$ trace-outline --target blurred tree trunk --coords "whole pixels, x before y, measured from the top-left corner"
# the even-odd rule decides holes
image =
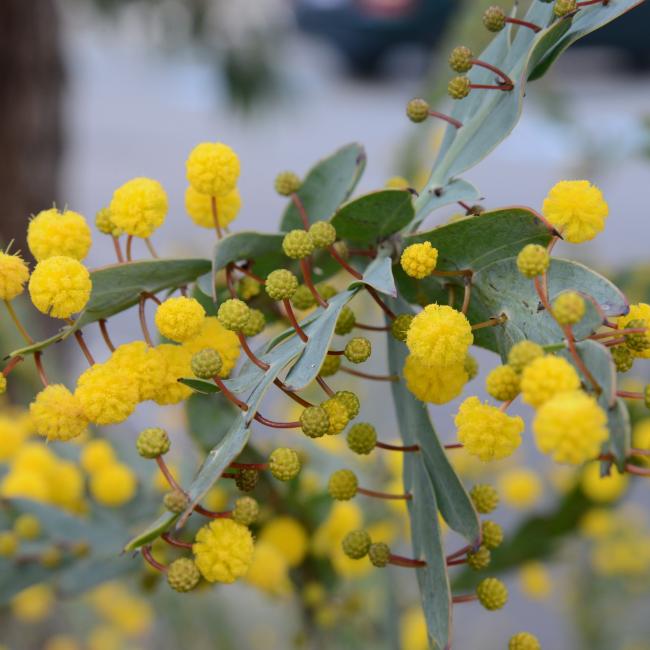
[[[51,205],[56,200],[62,144],[62,109],[61,102],[64,79],[59,37],[59,20],[55,0],[0,0],[0,243],[16,239],[16,247],[25,251],[25,228],[30,215]]]

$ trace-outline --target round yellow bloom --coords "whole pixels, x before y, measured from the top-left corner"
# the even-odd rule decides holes
[[[400,637],[402,650],[429,650],[430,647],[428,637],[428,633],[425,619],[421,607],[415,606],[408,609],[402,617],[400,623]]]
[[[264,541],[259,541],[255,545],[252,563],[245,577],[247,583],[270,595],[283,597],[289,595],[292,590],[292,584],[289,578],[289,568],[286,560],[278,549],[273,545]]]
[[[589,498],[599,503],[609,503],[618,500],[625,492],[627,488],[629,479],[628,474],[620,474],[616,468],[612,467],[608,476],[601,476],[600,471],[600,462],[596,461],[588,464],[583,471],[580,481],[580,486],[585,495]]]
[[[521,591],[532,600],[544,600],[550,595],[552,586],[550,574],[543,564],[535,561],[530,561],[521,566],[518,577]]]
[[[499,478],[499,491],[503,498],[504,502],[516,509],[524,509],[528,508],[536,503],[541,495],[542,491],[542,483],[537,473],[532,470],[524,468],[513,468],[503,473]]]
[[[196,146],[191,152],[186,162],[186,176],[191,186],[199,193],[218,197],[227,195],[234,189],[240,174],[240,165],[238,157],[230,147],[222,143],[205,142]]]
[[[75,394],[88,420],[96,424],[102,425],[115,424],[125,421],[133,412],[137,406],[139,394],[137,378],[120,371],[109,363],[104,364],[95,364],[79,377]]]
[[[576,181],[561,181],[552,188],[543,202],[542,211],[544,215],[548,220],[562,235],[565,240],[572,243],[579,243],[591,240],[604,228],[606,219],[608,215],[608,206],[600,190],[588,181],[584,180]]]
[[[39,434],[50,440],[57,440],[66,441],[78,437],[87,431],[88,422],[79,399],[64,386],[60,384],[50,384],[39,392],[30,406],[30,413],[34,427]]]
[[[470,324],[465,315],[446,305],[429,304],[413,319],[407,333],[406,343],[412,355],[422,364],[432,366],[447,366],[464,363],[469,346],[474,342]]]
[[[28,430],[23,426],[18,423],[8,415],[0,414],[0,463],[5,462],[12,458],[24,441],[28,434]]]
[[[636,320],[644,320],[650,324],[650,305],[644,303],[632,304],[627,314],[618,318],[617,323],[620,329],[626,328],[631,321]],[[650,328],[645,334],[646,339],[647,337],[649,347],[643,350],[629,350],[635,357],[644,358],[650,358]]]
[[[495,368],[486,376],[486,389],[489,395],[500,401],[508,401],[513,399],[518,395],[520,388],[520,379],[518,374],[510,365],[502,365]]]
[[[521,384],[522,400],[535,408],[539,408],[542,404],[561,392],[572,391],[580,389],[580,379],[574,367],[564,358],[550,355],[535,359],[525,367],[522,374]]]
[[[35,307],[40,311],[53,317],[64,319],[84,309],[90,297],[92,284],[88,270],[78,261],[70,257],[55,256],[45,259],[37,264],[30,278],[28,287],[31,299]]]
[[[33,540],[38,538],[41,533],[41,524],[39,519],[34,515],[27,513],[18,516],[14,522],[13,529],[17,536],[26,540]]]
[[[54,504],[68,510],[74,511],[78,511],[83,500],[84,490],[84,478],[82,473],[73,461],[59,460],[49,475],[49,500]]]
[[[153,396],[154,401],[159,405],[176,404],[186,399],[192,394],[192,390],[187,386],[179,382],[178,379],[194,377],[191,368],[191,358],[193,353],[184,345],[162,344],[155,348],[161,354],[165,364],[166,372],[164,379]]]
[[[35,470],[12,468],[2,479],[0,483],[0,495],[7,498],[24,498],[42,502],[47,502],[49,497],[48,485],[46,479]]]
[[[163,224],[168,210],[168,200],[166,192],[159,182],[148,178],[139,177],[131,180],[114,191],[109,207],[111,219],[115,226],[129,235],[145,238],[149,238],[155,230]]]
[[[13,616],[18,620],[25,623],[31,623],[40,622],[48,616],[55,603],[55,599],[53,591],[48,585],[42,584],[38,584],[25,589],[17,594],[11,601],[10,605]]]
[[[607,419],[606,414],[593,397],[580,390],[558,393],[540,407],[533,422],[533,430],[538,448],[543,453],[550,454],[555,462],[578,465],[596,457],[603,442],[608,438]]]
[[[205,316],[205,311],[201,304],[194,298],[181,296],[169,298],[157,307],[155,315],[155,324],[162,335],[172,341],[183,342],[198,335],[201,331]]]
[[[13,460],[12,465],[12,469],[21,470],[29,470],[37,472],[44,476],[50,472],[56,465],[58,458],[49,447],[39,442],[30,442],[22,446],[22,447]]]
[[[468,380],[464,362],[443,367],[423,365],[410,353],[404,362],[403,373],[407,387],[415,396],[422,401],[437,404],[444,404],[459,396]]]
[[[40,262],[45,259],[56,256],[64,256],[73,258],[80,261],[85,258],[92,244],[92,238],[91,231],[85,219],[81,214],[68,210],[60,212],[55,208],[42,211],[30,221],[27,233],[27,241],[29,249],[36,260]]]
[[[410,245],[406,247],[402,253],[400,260],[401,267],[407,275],[414,278],[421,279],[429,276],[436,266],[438,255],[438,250],[432,246],[428,240],[424,242]]]
[[[464,445],[464,449],[469,453],[479,457],[483,461],[497,460],[511,455],[521,444],[521,434],[524,429],[524,423],[521,417],[513,417],[488,404],[482,404],[477,397],[469,397],[461,404],[455,419],[457,430],[458,440]]]
[[[193,546],[196,564],[204,578],[210,582],[216,582],[231,583],[246,574],[252,562],[254,549],[253,540],[250,529],[229,519],[223,518],[214,520],[200,529],[197,534]]]
[[[650,418],[643,418],[635,423],[632,432],[632,446],[637,449],[650,450]],[[642,464],[647,466],[650,465],[650,456],[638,456],[637,458]]]
[[[25,284],[29,277],[29,270],[27,265],[18,253],[12,254],[0,251],[0,300],[12,300],[23,292]]]
[[[113,463],[100,469],[91,475],[89,487],[92,496],[99,504],[109,507],[119,507],[130,501],[135,495],[137,488],[137,480],[135,475],[129,466],[119,463]]]
[[[151,348],[143,341],[135,341],[120,346],[114,351],[106,364],[124,376],[133,377],[137,384],[138,390],[138,401],[153,400],[158,393],[163,387],[167,379],[168,369],[164,356],[158,348]]]
[[[308,538],[306,530],[298,521],[291,517],[285,516],[280,516],[272,519],[269,523],[265,525],[260,534],[260,541],[271,545],[276,548],[290,567],[298,566],[303,560],[306,554],[308,545]]]
[[[80,464],[85,471],[91,474],[96,472],[110,465],[114,464],[116,459],[113,448],[109,442],[103,439],[98,438],[87,442],[82,448],[80,456]]]
[[[228,377],[230,373],[235,366],[239,357],[240,351],[240,343],[236,334],[222,326],[217,317],[206,317],[199,334],[185,342],[183,347],[189,351],[192,355],[206,348],[212,348],[218,352],[222,361],[222,366],[219,375],[222,379]]]
[[[188,214],[195,224],[202,227],[214,229],[214,219],[212,209],[212,196],[208,194],[202,194],[198,192],[190,185],[185,192],[185,207]],[[224,228],[230,224],[237,216],[241,209],[242,203],[239,190],[235,188],[225,195],[216,197],[217,218],[220,227]]]

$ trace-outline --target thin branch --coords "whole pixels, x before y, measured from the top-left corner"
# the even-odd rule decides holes
[[[399,380],[398,375],[375,375],[356,370],[345,366],[340,366],[340,371],[341,371],[354,376],[366,379],[378,381],[386,381],[395,382]]]
[[[219,222],[218,215],[217,204],[217,200],[215,196],[211,196],[211,209],[216,233],[219,240],[221,240],[223,235]]]
[[[112,341],[108,332],[106,319],[100,319],[98,322],[102,336],[107,346],[111,352],[115,352],[115,347]]]

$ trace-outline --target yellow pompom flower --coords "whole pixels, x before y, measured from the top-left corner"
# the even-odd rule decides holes
[[[214,520],[200,529],[197,533],[193,547],[196,565],[205,579],[210,582],[216,582],[231,583],[246,574],[253,560],[254,547],[252,534],[247,527],[237,523],[231,519],[222,518]]]
[[[138,402],[153,400],[158,393],[163,387],[167,378],[168,371],[167,364],[163,355],[158,348],[151,348],[142,340],[121,345],[113,352],[106,364],[124,376],[133,377],[137,383],[138,391]]]
[[[550,595],[552,586],[551,579],[548,571],[541,562],[531,561],[521,565],[518,576],[520,589],[526,596],[532,600],[544,600]]]
[[[611,468],[609,475],[601,476],[600,462],[595,461],[590,463],[584,468],[580,481],[580,486],[584,494],[589,498],[599,503],[610,503],[616,501],[624,494],[628,487],[629,477],[627,474],[620,474],[615,467]]]
[[[259,538],[261,542],[267,543],[276,548],[290,567],[298,566],[303,560],[306,554],[308,545],[308,535],[303,525],[294,518],[287,516],[275,517],[265,525],[260,534]]]
[[[580,388],[580,379],[574,367],[564,358],[550,355],[535,359],[525,367],[522,374],[521,385],[522,398],[525,403],[537,408],[560,392],[573,391]]]
[[[82,473],[76,464],[71,461],[59,460],[50,473],[49,478],[49,499],[53,504],[72,511],[78,511],[83,501],[84,489],[84,478]]]
[[[11,467],[17,470],[29,470],[37,472],[44,476],[50,472],[55,466],[57,462],[57,457],[48,446],[42,444],[34,441],[23,445],[14,458]]]
[[[78,261],[70,257],[56,256],[45,259],[37,264],[30,278],[28,287],[32,302],[38,310],[55,318],[65,319],[84,309],[90,297],[92,284],[88,270]]]
[[[517,372],[509,365],[502,365],[495,368],[486,376],[486,389],[489,395],[500,401],[508,401],[513,399],[519,394],[520,386],[520,378]]]
[[[89,484],[90,492],[95,501],[104,506],[111,507],[119,507],[130,501],[135,495],[137,488],[137,480],[135,475],[129,466],[119,463],[112,463],[103,467],[91,475]]]
[[[532,426],[538,448],[543,453],[550,454],[556,463],[580,464],[597,457],[602,444],[608,437],[607,416],[594,398],[581,390],[558,393],[542,405],[538,410]]]
[[[137,378],[121,371],[113,365],[107,364],[95,364],[79,377],[75,394],[88,420],[99,425],[117,424],[126,420],[134,411],[138,403],[139,392]]]
[[[289,578],[289,567],[285,558],[279,550],[273,545],[262,540],[255,544],[252,562],[245,576],[245,581],[259,590],[272,596],[283,597],[289,595],[292,590],[292,584]]]
[[[40,622],[48,616],[52,609],[55,603],[55,597],[51,587],[44,584],[38,584],[25,589],[12,598],[10,605],[12,615],[21,622],[26,623],[31,623]]]
[[[220,378],[227,378],[235,366],[240,354],[240,343],[236,333],[226,329],[219,321],[216,317],[205,317],[201,330],[199,334],[185,342],[183,347],[190,352],[190,356],[206,348],[211,348],[217,351],[221,357],[222,363],[221,370],[219,374]]]
[[[460,395],[469,378],[464,363],[453,364],[445,367],[429,366],[420,363],[412,354],[407,356],[403,369],[403,373],[407,388],[421,401],[437,404],[445,404]]]
[[[542,483],[537,473],[532,470],[525,468],[514,468],[504,472],[498,479],[499,491],[503,498],[503,501],[512,507],[518,509],[525,509],[535,504],[538,500],[542,493]]]
[[[29,430],[19,422],[16,422],[14,418],[7,414],[2,413],[0,416],[0,463],[10,460],[17,452],[29,434]]]
[[[470,324],[465,315],[446,305],[430,304],[414,317],[407,333],[406,343],[412,355],[422,364],[432,366],[447,366],[464,363],[469,346],[474,342]]]
[[[214,229],[214,219],[212,209],[212,196],[208,194],[204,194],[197,192],[190,184],[185,193],[185,207],[188,214],[195,224],[202,227]],[[242,202],[240,194],[237,188],[235,188],[223,196],[216,197],[216,205],[218,222],[220,227],[224,228],[230,224],[237,216],[241,210]]]
[[[27,242],[29,249],[36,260],[40,262],[45,259],[56,256],[64,256],[73,258],[80,261],[85,258],[92,244],[92,238],[91,231],[84,217],[79,213],[68,210],[61,212],[55,208],[42,211],[30,221],[27,233]]]
[[[191,361],[192,353],[185,345],[161,344],[155,348],[163,358],[166,370],[163,380],[154,394],[152,399],[160,405],[176,404],[188,398],[192,393],[191,388],[179,382],[179,378],[192,378]]]
[[[39,392],[30,406],[30,414],[35,431],[49,440],[66,441],[77,437],[87,432],[88,420],[85,415],[80,400],[63,385],[59,384],[50,384]]]
[[[38,471],[30,469],[21,469],[13,468],[2,478],[0,485],[0,495],[7,498],[24,498],[42,502],[48,502],[49,494],[48,484],[46,480]]]
[[[495,407],[487,404],[482,404],[478,397],[468,397],[461,405],[454,421],[457,428],[458,440],[464,445],[464,449],[469,453],[478,457],[483,461],[497,460],[511,455],[521,444],[521,434],[524,429],[524,423],[521,417],[509,416]]]
[[[408,276],[419,279],[429,276],[436,266],[438,255],[438,250],[428,241],[407,246],[402,253],[400,260],[401,267]]]
[[[116,459],[113,448],[107,440],[101,439],[95,439],[87,442],[83,447],[80,454],[80,463],[82,468],[87,472],[91,474],[97,472],[106,467],[115,463]]]
[[[617,323],[620,329],[627,328],[631,320],[643,320],[650,325],[650,305],[643,303],[638,303],[630,306],[629,311],[626,315],[622,316],[617,319]],[[635,357],[644,358],[650,358],[650,327],[645,334],[645,336],[648,341],[648,348],[641,350],[629,350]]]
[[[400,623],[400,637],[402,650],[429,650],[430,647],[426,622],[421,607],[415,606],[408,609],[402,617]]]
[[[650,450],[650,418],[643,418],[634,424],[632,434],[632,446],[637,449]],[[650,456],[638,456],[637,458],[644,466],[650,466]]]
[[[561,181],[552,188],[543,202],[542,211],[547,220],[560,232],[565,240],[572,243],[579,243],[591,240],[604,229],[606,219],[608,215],[608,205],[599,189],[586,180]]]
[[[159,182],[149,178],[139,177],[131,180],[119,187],[113,194],[109,207],[111,219],[114,225],[128,235],[147,238],[159,227],[163,224],[168,210],[168,200],[166,192]]]
[[[196,146],[191,152],[186,162],[186,176],[191,186],[199,193],[218,197],[227,195],[235,188],[240,172],[240,162],[234,151],[228,146],[222,143],[205,142]]]
[[[205,316],[205,311],[201,304],[194,298],[182,296],[169,298],[157,307],[155,315],[155,324],[161,334],[165,337],[176,342],[183,342],[198,335],[201,331]]]
[[[0,252],[0,300],[12,300],[23,292],[25,284],[29,277],[29,270],[27,265],[18,253],[11,254],[7,252]]]

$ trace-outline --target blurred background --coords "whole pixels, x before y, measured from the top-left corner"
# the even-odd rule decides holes
[[[237,151],[242,163],[240,187],[244,205],[236,229],[275,230],[284,203],[273,191],[273,178],[285,168],[303,175],[316,160],[353,140],[365,145],[369,161],[358,191],[378,189],[392,176],[404,175],[416,189],[424,184],[441,133],[437,124],[413,125],[405,118],[406,101],[421,95],[444,111],[448,51],[461,43],[478,52],[489,37],[480,19],[486,0],[0,0],[0,239],[25,251],[25,229],[29,216],[55,203],[83,213],[91,222],[118,185],[137,175],[159,179],[170,196],[170,216],[153,238],[163,256],[209,256],[212,241],[191,224],[184,212],[184,160],[191,148],[202,140],[225,141]],[[646,272],[650,210],[650,4],[646,4],[570,49],[548,76],[530,86],[522,120],[511,137],[465,177],[480,189],[486,209],[524,203],[538,209],[550,186],[564,178],[588,178],[601,187],[611,208],[606,230],[598,239],[570,253],[623,280],[632,300],[650,299],[650,281]],[[503,648],[504,630],[532,629],[548,649],[649,650],[650,623],[647,619],[650,565],[606,564],[616,552],[627,558],[646,554],[633,545],[603,550],[600,567],[590,553],[598,541],[596,527],[553,549],[552,561],[524,564],[508,574],[513,600],[503,614],[489,614],[471,606],[456,613],[456,648]],[[237,587],[178,611],[174,594],[161,594],[139,617],[149,625],[124,624],[115,646],[96,644],[90,650],[117,648],[210,648],[313,647],[296,632],[296,603],[261,598]],[[323,637],[318,648],[357,648],[371,642],[405,650],[420,650],[420,641],[403,629],[420,629],[416,614],[407,619],[417,601],[414,580],[403,575],[389,586],[388,603],[367,603],[353,587],[331,615],[354,618],[350,635]],[[521,521],[564,503],[572,487],[531,449],[522,450],[540,481],[532,496],[507,503],[502,518],[515,530]],[[41,633],[21,622],[0,628],[0,641],[15,649],[43,647],[50,632],[84,631],[76,604],[59,604],[64,618],[43,618]],[[647,489],[634,485],[625,522],[633,522],[648,545]],[[92,268],[113,261],[112,247],[95,245],[87,262]],[[454,404],[435,411],[439,430],[450,435]],[[96,603],[126,596],[112,592],[95,596],[95,616],[106,610]],[[445,222],[457,209],[439,210],[426,225]],[[471,483],[480,471],[459,461],[459,469]],[[386,633],[381,624],[382,611],[393,612],[394,624]],[[169,636],[155,619],[164,616],[176,635]],[[482,370],[497,364],[496,357],[481,355]],[[366,612],[380,613],[368,624]]]

